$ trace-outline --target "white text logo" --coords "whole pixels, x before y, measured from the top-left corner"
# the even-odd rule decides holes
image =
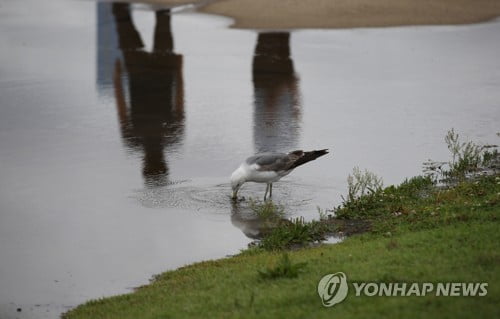
[[[482,282],[456,282],[434,283],[427,282],[421,283],[415,282],[411,283],[397,282],[392,283],[376,282],[352,282],[355,297],[363,296],[370,297],[375,296],[398,297],[421,296],[452,297],[457,296],[474,297],[476,296],[481,297],[487,295],[488,283]],[[317,290],[322,302],[325,307],[331,307],[343,301],[347,296],[349,288],[346,274],[342,272],[325,275],[318,283]]]
[[[347,279],[346,275],[342,272],[336,272],[338,273],[325,275],[318,284],[317,290],[322,302],[325,307],[330,307],[341,302],[346,298],[348,291]]]

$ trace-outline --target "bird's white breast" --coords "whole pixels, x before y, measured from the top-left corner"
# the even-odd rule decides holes
[[[260,166],[256,164],[249,165],[245,163],[242,166],[242,167],[246,174],[246,180],[248,181],[262,183],[272,183],[278,181],[282,177],[289,173],[270,171],[263,171],[259,170]]]

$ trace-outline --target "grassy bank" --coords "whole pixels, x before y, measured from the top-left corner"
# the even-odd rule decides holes
[[[364,234],[353,236],[336,245],[325,245],[289,251],[284,259],[282,251],[258,247],[238,256],[220,260],[199,263],[159,275],[152,283],[130,294],[88,302],[66,314],[64,318],[235,318],[306,318],[401,317],[438,317],[442,318],[499,317],[500,285],[500,176],[488,176],[469,181],[465,180],[448,189],[435,187],[429,178],[419,177],[405,182],[398,187],[390,186],[346,202],[335,211],[341,219],[361,219],[370,223],[370,230]],[[316,291],[318,282],[324,274],[345,271],[350,282],[489,282],[487,297],[437,297],[433,295],[422,297],[355,297],[353,288],[344,302],[332,308],[323,307]]]

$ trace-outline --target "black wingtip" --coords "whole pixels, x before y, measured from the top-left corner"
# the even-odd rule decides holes
[[[324,149],[320,150],[316,150],[312,152],[315,152],[323,155],[325,154],[329,154],[329,149]]]
[[[291,152],[295,154],[300,156],[293,164],[291,167],[292,169],[299,166],[316,159],[329,153],[328,151],[330,151],[327,149],[324,149],[320,150],[315,150],[307,152],[299,151]]]

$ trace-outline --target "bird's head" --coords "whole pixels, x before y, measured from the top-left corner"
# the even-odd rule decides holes
[[[237,193],[240,188],[246,181],[245,175],[243,169],[240,167],[232,173],[231,178],[231,185],[233,193],[232,194],[232,199],[236,199],[237,197]]]

